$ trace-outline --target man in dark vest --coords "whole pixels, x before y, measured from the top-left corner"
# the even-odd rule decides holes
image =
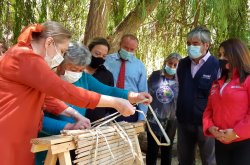
[[[177,145],[178,157],[179,165],[193,165],[195,160],[195,155],[196,147],[198,144],[202,163],[204,165],[216,165],[214,153],[214,139],[209,137],[205,137],[203,133],[202,124],[202,116],[206,106],[210,89],[213,81],[217,79],[218,76],[219,64],[218,60],[210,54],[209,49],[210,44],[211,40],[210,35],[210,31],[204,27],[196,27],[188,33],[187,38],[187,50],[188,56],[180,61],[177,70],[177,77],[179,85],[179,90],[177,102],[177,109],[176,113],[178,122],[177,131],[178,138]]]

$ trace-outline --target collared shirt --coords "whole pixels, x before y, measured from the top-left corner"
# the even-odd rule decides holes
[[[206,55],[201,59],[200,59],[198,64],[196,64],[191,58],[191,70],[192,75],[193,79],[194,77],[197,72],[207,60],[211,55],[209,51],[208,51]]]
[[[127,61],[126,62],[125,80],[125,84],[124,89],[135,92],[146,92],[148,91],[147,82],[146,69],[143,63],[138,59],[134,56],[133,56]],[[104,64],[107,69],[113,74],[114,78],[114,82],[116,85],[118,77],[120,71],[121,63],[120,57],[118,53],[114,53],[107,56]],[[139,109],[143,111],[146,115],[147,110],[147,106],[143,105],[144,104],[139,104]],[[138,120],[144,120],[144,116],[140,113],[139,114]]]

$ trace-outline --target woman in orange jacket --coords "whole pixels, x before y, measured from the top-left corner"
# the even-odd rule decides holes
[[[246,45],[238,39],[229,39],[220,44],[220,55],[222,74],[221,78],[213,83],[210,94],[207,107],[203,115],[203,128],[205,135],[214,137],[216,139],[215,146],[215,153],[217,165],[249,165],[250,159],[250,88],[250,54]]]
[[[30,26],[23,30],[18,39],[18,43],[9,49],[0,59],[0,130],[1,134],[0,139],[0,165],[24,165],[34,164],[34,156],[30,151],[31,147],[30,140],[36,137],[38,132],[42,114],[42,107],[46,106],[46,109],[52,109],[56,114],[60,113],[68,107],[59,100],[81,107],[91,108],[100,107],[112,107],[118,110],[122,115],[127,116],[134,114],[134,107],[126,100],[98,94],[74,86],[60,79],[51,69],[60,64],[63,60],[63,53],[67,50],[71,35],[61,24],[54,22],[47,22],[42,25],[36,24]],[[131,102],[135,102],[139,99],[135,97]],[[51,99],[53,97],[60,100]],[[52,100],[54,103],[50,104]],[[150,95],[149,100],[151,101]],[[52,105],[55,107],[50,107]]]

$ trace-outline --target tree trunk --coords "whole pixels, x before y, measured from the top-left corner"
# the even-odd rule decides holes
[[[197,0],[197,8],[194,19],[193,23],[193,27],[194,27],[198,26],[200,15],[201,4],[201,0]]]
[[[111,0],[91,0],[90,5],[89,11],[87,19],[87,23],[85,28],[84,39],[83,43],[86,45],[90,39],[94,38],[95,37],[106,37],[107,35],[107,30],[106,32],[107,26],[107,21],[111,5]]]
[[[144,0],[145,1],[143,5],[142,0],[141,0],[135,8],[134,10],[129,13],[121,23],[117,26],[115,31],[112,35],[108,36],[108,39],[111,45],[111,53],[117,51],[119,48],[119,43],[121,38],[124,34],[128,34],[128,33],[132,34],[136,33],[136,32],[147,17],[147,16],[151,14],[152,12],[157,6],[159,2],[159,0]],[[142,9],[145,5],[146,14],[143,18],[142,15],[141,17]]]

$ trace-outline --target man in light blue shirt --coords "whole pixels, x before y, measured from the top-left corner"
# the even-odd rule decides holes
[[[107,69],[112,72],[112,73],[114,77],[114,82],[117,86],[118,76],[119,78],[120,69],[122,68],[123,62],[121,61],[124,61],[125,69],[125,81],[123,87],[120,87],[130,91],[137,92],[146,92],[148,91],[147,82],[146,69],[143,63],[138,59],[134,56],[134,54],[138,46],[138,38],[131,34],[126,34],[121,38],[120,47],[119,51],[116,53],[108,55],[104,64]],[[128,117],[118,119],[118,121],[123,121],[134,122],[144,120],[144,116],[140,113],[136,113],[135,115]],[[137,108],[138,108],[143,111],[146,115],[147,110],[147,106],[143,105],[144,104],[139,104]]]

